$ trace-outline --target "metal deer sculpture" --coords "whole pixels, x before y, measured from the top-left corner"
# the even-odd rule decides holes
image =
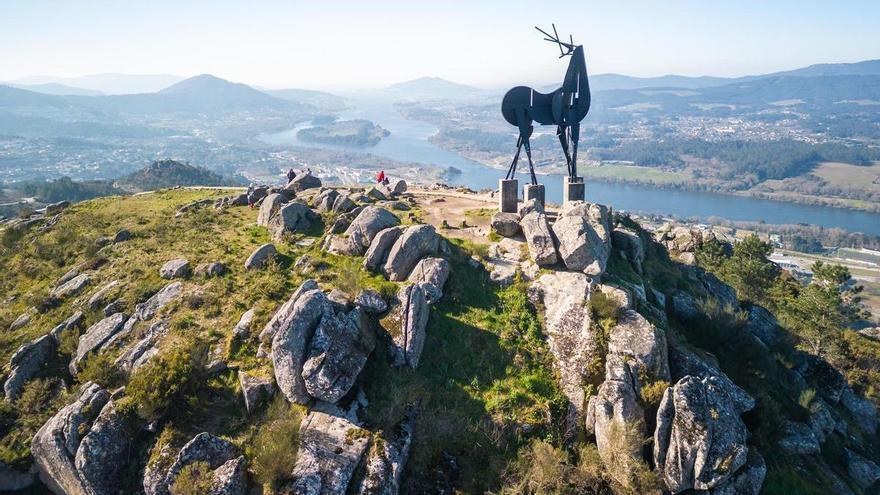
[[[568,43],[560,41],[554,24],[553,26],[554,35],[550,34],[536,26],[535,28],[545,36],[545,40],[558,44],[561,54],[559,58],[571,56],[566,75],[561,87],[548,94],[541,93],[530,87],[518,86],[511,89],[505,94],[502,104],[502,113],[506,121],[519,128],[516,152],[505,178],[514,179],[522,147],[524,147],[527,155],[532,184],[537,184],[531,154],[529,139],[533,131],[533,120],[543,125],[556,125],[558,138],[565,156],[569,177],[573,178],[577,177],[577,157],[580,123],[589,111],[591,100],[583,46],[575,45],[571,36]]]

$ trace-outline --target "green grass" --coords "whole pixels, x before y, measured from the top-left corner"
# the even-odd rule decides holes
[[[408,404],[418,404],[421,411],[406,472],[425,475],[439,463],[444,453],[454,455],[461,467],[460,488],[464,493],[479,493],[499,487],[501,473],[529,438],[561,438],[559,427],[566,402],[558,388],[547,348],[542,338],[537,318],[528,305],[522,284],[502,290],[491,284],[486,274],[468,267],[466,253],[459,251],[452,261],[452,273],[443,299],[431,312],[424,351],[417,370],[389,367],[384,346],[379,347],[360,377],[371,405],[366,409],[368,426],[388,431],[402,419]]]

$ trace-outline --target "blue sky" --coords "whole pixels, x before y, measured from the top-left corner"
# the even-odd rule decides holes
[[[195,74],[210,73],[236,81],[272,87],[332,88],[381,85],[429,75],[481,86],[502,86],[515,82],[538,84],[557,80],[565,62],[555,59],[553,46],[541,40],[531,26],[556,23],[561,33],[570,33],[585,46],[590,73],[614,72],[642,76],[669,74],[729,76],[768,72],[824,62],[851,62],[880,57],[880,1],[745,1],[683,0],[610,2],[592,1],[527,2],[513,1],[355,1],[341,0],[279,1],[96,1],[0,0],[0,81],[35,75],[72,76],[102,72]]]

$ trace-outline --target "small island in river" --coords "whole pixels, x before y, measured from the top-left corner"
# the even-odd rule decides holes
[[[358,119],[354,120],[340,120],[323,125],[318,125],[297,131],[297,138],[302,141],[341,145],[370,146],[378,144],[381,139],[390,135],[389,131],[368,120]]]

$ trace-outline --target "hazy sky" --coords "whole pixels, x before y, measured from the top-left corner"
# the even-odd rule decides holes
[[[880,1],[742,0],[564,1],[553,2],[418,0],[376,2],[364,0],[254,1],[151,1],[0,0],[0,81],[35,75],[74,76],[100,72],[193,74],[210,73],[236,81],[265,86],[327,88],[382,85],[423,76],[436,76],[479,86],[502,86],[512,82],[537,84],[557,80],[566,62],[555,59],[556,48],[541,40],[531,26],[556,23],[559,30],[585,45],[589,73],[617,72],[644,77],[672,73],[691,75],[739,75],[769,72],[823,62],[850,62],[880,57]]]

